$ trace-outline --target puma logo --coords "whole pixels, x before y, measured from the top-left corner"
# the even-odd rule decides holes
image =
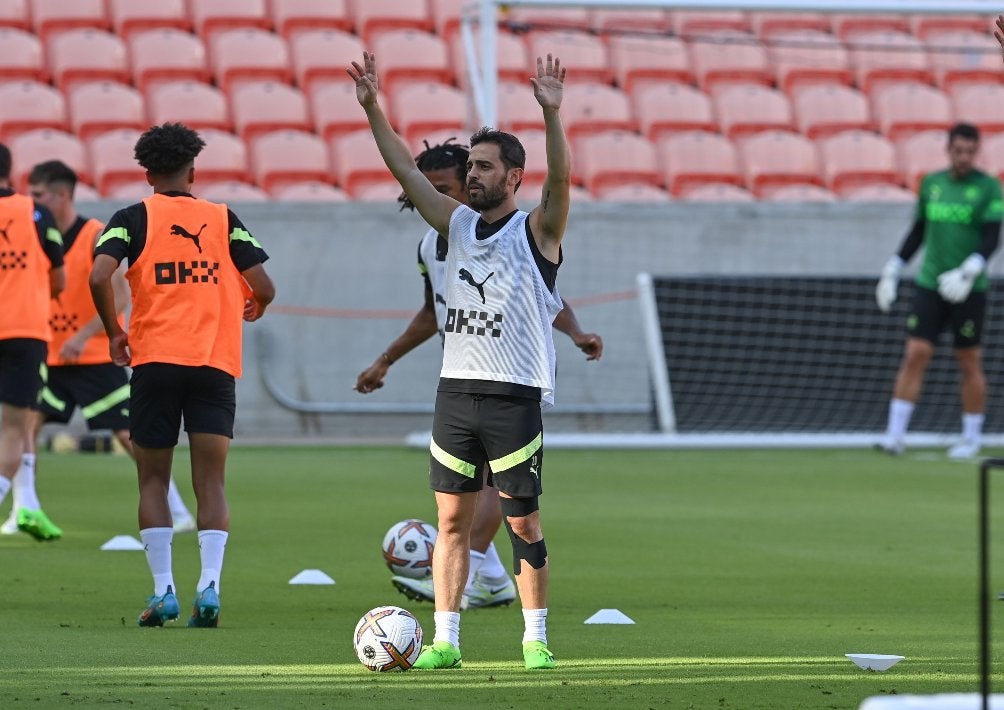
[[[469,271],[463,268],[459,269],[459,278],[477,289],[483,304],[486,303],[484,291],[484,285],[495,272],[490,272],[482,282],[477,282]]]
[[[14,221],[9,219],[6,225],[3,229],[0,229],[0,233],[3,237],[6,242],[11,243],[11,241],[7,233]]]
[[[435,302],[440,303],[445,306],[446,304],[445,298],[440,294],[436,292],[435,297]]]
[[[192,234],[178,224],[172,224],[170,232],[171,234],[181,236],[184,238],[192,240],[198,249],[199,253],[203,253],[200,245],[199,236],[207,225],[204,223],[197,233]]]

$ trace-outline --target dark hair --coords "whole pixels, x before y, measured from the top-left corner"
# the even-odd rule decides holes
[[[33,167],[28,177],[29,184],[47,184],[60,183],[68,185],[72,194],[78,181],[78,177],[74,170],[60,160],[50,160],[38,164]]]
[[[462,185],[466,182],[469,153],[469,147],[451,142],[455,139],[452,137],[439,144],[431,147],[427,141],[423,141],[425,148],[415,159],[416,164],[420,171],[424,172],[452,168],[456,169],[458,179]],[[398,198],[402,210],[407,209],[414,210],[415,206],[403,191]]]
[[[976,126],[966,123],[957,123],[950,128],[948,135],[948,142],[950,143],[957,137],[978,142],[980,139],[979,131]]]
[[[9,181],[12,168],[12,160],[9,148],[4,144],[0,143],[0,179]]]
[[[526,158],[525,149],[517,138],[511,134],[485,126],[471,136],[470,145],[472,147],[481,143],[489,143],[496,144],[499,148],[500,157],[506,169],[524,168]]]
[[[134,154],[137,161],[141,166],[152,174],[167,177],[174,177],[186,169],[205,146],[205,143],[195,131],[180,123],[164,123],[163,125],[152,127],[140,136],[135,146]]]

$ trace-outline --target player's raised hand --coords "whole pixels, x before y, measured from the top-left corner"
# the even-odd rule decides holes
[[[542,108],[559,108],[562,100],[565,69],[561,66],[558,58],[548,54],[545,62],[541,57],[537,57],[537,78],[531,77],[530,80],[533,87],[535,97]]]
[[[995,21],[996,27],[994,31],[994,35],[1001,47],[1002,59],[1004,59],[1004,15],[999,15]]]
[[[373,104],[377,101],[378,87],[378,82],[375,56],[370,52],[364,52],[363,58],[364,62],[363,67],[353,60],[350,67],[345,70],[355,83],[357,99],[363,107]]]

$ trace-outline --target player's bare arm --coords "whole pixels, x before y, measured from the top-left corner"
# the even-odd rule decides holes
[[[448,233],[450,218],[460,203],[454,199],[438,192],[417,167],[408,147],[401,137],[396,134],[379,105],[378,98],[378,83],[376,61],[372,53],[364,52],[364,62],[362,67],[355,61],[346,71],[355,83],[357,99],[365,111],[375,140],[386,165],[401,185],[408,197],[428,224],[442,234]]]
[[[436,334],[438,330],[433,297],[431,289],[425,288],[425,302],[406,328],[376,359],[371,365],[358,376],[354,389],[363,394],[372,392],[382,387],[389,367],[406,354]]]
[[[112,276],[119,267],[119,261],[105,254],[99,254],[95,256],[89,280],[90,289],[95,306],[110,341],[110,355],[115,365],[124,366],[129,364],[128,338],[118,321],[114,289],[111,282]]]
[[[602,357],[603,349],[603,341],[600,335],[593,333],[587,333],[583,331],[572,308],[566,300],[563,308],[557,315],[553,323],[553,327],[569,336],[573,342],[587,357],[587,361],[598,360]]]
[[[545,127],[545,140],[547,163],[547,175],[542,189],[541,202],[529,215],[530,225],[542,255],[554,263],[559,262],[559,250],[566,226],[570,200],[571,162],[570,148],[560,118],[559,111],[563,95],[563,84],[566,71],[559,59],[548,54],[546,60],[537,57],[537,78],[531,78],[535,97],[542,108]]]
[[[275,287],[271,279],[266,272],[263,265],[259,263],[242,272],[242,275],[252,290],[252,294],[246,301],[243,317],[245,321],[252,322],[261,318],[269,304],[275,299]]]
[[[88,340],[92,337],[105,330],[100,316],[96,316],[79,328],[76,333],[65,341],[60,350],[59,357],[62,362],[71,363],[77,361],[82,354]],[[123,314],[130,302],[130,289],[124,275],[125,266],[121,265],[112,275],[111,280],[117,314]]]
[[[61,266],[59,267],[51,268],[49,272],[50,292],[50,297],[56,300],[65,288],[66,284],[65,268]]]

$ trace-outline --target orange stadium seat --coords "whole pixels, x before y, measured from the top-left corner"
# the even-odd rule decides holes
[[[649,10],[639,9],[635,10],[595,9],[592,13],[590,23],[592,29],[597,32],[602,33],[629,31],[636,31],[664,33],[670,29],[669,15],[663,10],[653,9]]]
[[[950,99],[945,93],[932,86],[914,82],[901,82],[876,89],[872,98],[874,116],[881,132],[894,141],[908,133],[931,129],[946,128],[953,122],[953,112]]]
[[[997,83],[981,84],[955,84],[950,91],[953,108],[953,119],[957,122],[966,122],[974,124],[985,134],[999,133],[1004,131],[1004,84]]]
[[[47,82],[48,74],[41,42],[35,34],[19,29],[11,27],[0,27],[0,81],[7,81],[21,79],[26,79]]]
[[[662,135],[673,132],[695,130],[717,131],[717,123],[714,116],[711,99],[704,93],[689,85],[672,83],[644,85],[634,91],[632,95],[635,111],[641,132],[650,140],[656,141]]]
[[[378,64],[381,88],[392,95],[400,82],[433,81],[452,84],[454,78],[446,46],[442,39],[432,34],[413,30],[399,30],[380,33],[370,42]]]
[[[942,14],[938,15],[930,14],[916,14],[910,16],[909,21],[911,32],[925,41],[929,39],[930,35],[957,31],[972,32],[988,37],[992,24],[991,19],[982,15]]]
[[[783,131],[765,131],[745,139],[739,146],[741,159],[746,175],[746,182],[756,194],[762,194],[765,190],[785,184],[798,183],[808,183],[819,184],[819,162],[816,148],[812,141],[799,134]]]
[[[242,28],[252,28],[269,29],[270,20],[266,10],[266,0],[188,0],[192,22],[195,30],[204,40],[208,40],[209,36],[220,31]]]
[[[891,32],[911,33],[908,16],[896,14],[835,14],[830,16],[831,31],[841,39],[846,40],[854,34],[876,32]]]
[[[203,183],[233,180],[246,182],[250,180],[247,149],[244,141],[231,132],[210,128],[199,129],[199,135],[206,144],[196,160],[196,177],[198,182]]]
[[[535,98],[530,83],[526,82],[499,82],[497,89],[497,122],[500,129],[517,133],[529,129],[543,129],[544,125],[541,109]]]
[[[625,91],[632,92],[636,86],[644,82],[664,82],[668,81],[692,84],[695,80],[691,66],[686,44],[678,38],[664,37],[613,36],[609,42],[609,54],[616,82]]]
[[[301,182],[291,183],[274,190],[270,195],[277,200],[289,202],[344,202],[349,200],[348,195],[343,191],[327,183],[316,181],[305,181]]]
[[[749,24],[745,13],[738,11],[720,11],[715,12],[684,10],[668,12],[670,27],[676,35],[689,39],[692,35],[703,34],[710,32],[729,31],[745,32],[749,30]]]
[[[88,150],[95,186],[104,195],[110,195],[113,189],[124,183],[135,182],[145,183],[145,170],[134,160],[134,147],[141,134],[140,130],[130,129],[121,129],[100,134],[87,141]],[[147,194],[151,194],[153,189],[147,188]]]
[[[914,202],[917,196],[910,191],[898,185],[879,183],[875,183],[851,188],[841,195],[844,200],[856,202],[865,202],[888,203],[892,202],[901,203]]]
[[[143,129],[147,126],[147,122],[143,97],[137,89],[124,84],[104,81],[77,85],[67,93],[67,104],[72,131],[84,141],[100,133],[118,129],[129,128]]]
[[[511,33],[501,31],[496,35],[497,51],[497,61],[496,73],[499,81],[506,81],[527,82],[531,74],[528,68],[530,64],[528,50],[522,38]],[[463,88],[470,84],[468,73],[468,63],[463,43],[455,40],[452,44],[457,83]]]
[[[232,180],[209,183],[202,186],[196,185],[193,189],[197,196],[210,201],[227,204],[257,202],[264,202],[269,200],[268,194],[254,185],[245,182]]]
[[[732,31],[727,31],[704,35],[705,39],[690,43],[693,70],[699,84],[706,92],[713,87],[727,83],[758,83],[770,85],[774,82],[766,50],[752,34]]]
[[[108,0],[109,13],[113,30],[118,35],[128,40],[133,33],[155,29],[170,28],[186,31],[191,28],[191,22],[188,15],[185,0],[157,0],[153,3],[149,0]]]
[[[363,202],[387,202],[392,203],[397,201],[402,192],[400,185],[394,180],[384,180],[377,182],[369,182],[363,183],[351,197],[350,199]]]
[[[153,83],[158,82],[184,80],[207,81],[212,77],[207,67],[205,46],[202,41],[195,35],[173,28],[162,28],[135,33],[130,39],[130,62],[134,82],[141,90],[145,90]]]
[[[643,183],[659,186],[663,181],[657,164],[654,144],[633,132],[615,130],[583,137],[576,141],[576,161],[572,168],[589,191],[593,192],[616,185],[630,183]]]
[[[236,132],[247,142],[264,133],[285,129],[312,131],[307,99],[300,90],[285,84],[273,82],[245,82],[236,87],[229,93],[231,114]]]
[[[543,181],[524,181],[516,195],[517,203],[521,209],[531,210],[541,203],[543,187]],[[595,201],[594,195],[584,188],[574,184],[570,186],[569,195],[571,204],[580,204]]]
[[[345,70],[350,61],[362,62],[364,47],[358,37],[338,30],[317,30],[294,34],[289,41],[294,77],[299,87],[306,92],[310,92],[321,83],[335,82],[344,84],[347,77]]]
[[[946,153],[947,145],[947,133],[943,130],[927,130],[910,135],[895,142],[897,157],[897,164],[908,188],[915,191],[918,187],[920,181],[924,174],[946,168],[948,164]]]
[[[343,135],[331,141],[333,170],[337,184],[351,196],[355,198],[364,187],[371,184],[393,181],[393,177],[384,162],[368,129]]]
[[[526,158],[524,168],[523,183],[542,184],[546,178],[547,172],[546,147],[546,138],[544,130],[530,130],[519,133],[518,137],[526,152]],[[465,137],[462,143],[467,144],[469,139]],[[525,190],[521,185],[520,194]]]
[[[32,30],[31,18],[30,16],[28,0],[0,0],[0,26],[5,27],[11,27],[24,30]]]
[[[11,178],[16,190],[25,190],[27,176],[35,165],[48,160],[59,159],[73,169],[82,181],[90,181],[86,149],[82,141],[72,134],[62,131],[50,129],[37,129],[16,135],[8,145],[12,153],[13,171]]]
[[[918,39],[911,35],[899,32],[889,31],[856,34],[846,43],[850,51],[857,86],[869,94],[879,83],[909,80],[925,83],[933,83],[933,77],[926,51]]]
[[[367,45],[372,46],[372,39],[376,33],[390,31],[411,30],[425,33],[433,30],[432,20],[426,0],[413,0],[403,3],[398,0],[367,0],[363,2],[353,2],[352,6],[355,31]]]
[[[797,88],[807,84],[824,84],[833,83],[850,85],[853,81],[853,77],[849,54],[842,44],[830,34],[806,30],[789,32],[772,36],[769,48],[769,54],[778,86],[787,92],[791,92]]]
[[[591,18],[588,10],[579,8],[517,7],[504,12],[500,16],[500,22],[511,27],[528,28],[532,31],[543,31],[562,30],[585,31],[591,28]]]
[[[647,183],[627,183],[598,189],[596,195],[599,199],[612,202],[637,203],[668,202],[672,199],[668,193],[660,188]]]
[[[54,83],[64,92],[74,85],[83,82],[103,80],[129,83],[131,78],[125,43],[118,37],[108,32],[92,28],[86,28],[66,31],[55,35],[48,42],[49,63]]]
[[[978,156],[978,165],[988,173],[1001,179],[1004,174],[1004,137],[1004,133],[999,133],[982,138],[980,152]]]
[[[62,130],[67,129],[65,100],[62,93],[48,85],[33,81],[27,81],[0,83],[0,141],[5,141],[17,133],[38,128],[50,128]]]
[[[461,18],[461,12],[466,0],[429,0],[429,8],[433,25],[433,31],[449,44],[455,43],[457,34],[460,30]]]
[[[743,180],[740,170],[738,154],[735,145],[721,134],[705,131],[686,131],[663,137],[659,142],[658,147],[663,169],[664,182],[670,192],[678,196],[695,185],[709,183],[730,183],[741,186]]]
[[[682,199],[689,202],[752,202],[756,200],[755,196],[744,188],[729,183],[709,183],[696,186],[681,195]]]
[[[733,139],[756,132],[773,129],[786,130],[794,128],[792,109],[791,104],[785,94],[777,90],[757,84],[737,84],[725,86],[715,94],[713,101],[721,128],[724,134]]]
[[[939,87],[946,89],[958,83],[986,82],[990,81],[1003,82],[1004,78],[1000,65],[1000,48],[992,36],[986,32],[980,33],[964,30],[957,30],[953,32],[933,32],[924,40],[935,81]]]
[[[403,138],[409,142],[430,132],[442,129],[451,129],[458,133],[465,126],[468,109],[468,103],[465,94],[452,86],[435,82],[420,82],[401,85],[392,95],[390,103],[390,118]]]
[[[347,0],[270,0],[272,23],[276,31],[288,39],[294,33],[324,29],[332,29],[349,32],[353,26],[353,20],[349,11]]]
[[[96,202],[102,199],[100,194],[94,187],[89,184],[81,182],[78,182],[74,191],[74,198],[76,202]]]
[[[251,167],[257,184],[266,191],[274,189],[281,183],[308,180],[330,181],[331,175],[328,152],[323,140],[314,134],[303,131],[283,130],[263,135],[250,142]]]
[[[839,198],[832,191],[814,184],[798,183],[794,184],[784,185],[771,189],[766,190],[763,196],[767,201],[774,202],[835,202]]]
[[[105,10],[105,0],[74,0],[70,2],[66,0],[32,0],[31,5],[32,20],[35,31],[44,41],[57,32],[81,28],[110,29],[110,22]]]
[[[210,52],[216,84],[228,92],[237,83],[247,81],[262,81],[267,80],[288,83],[292,80],[291,66],[287,44],[280,36],[264,30],[253,28],[220,31],[212,37]]]
[[[889,141],[876,133],[862,130],[849,130],[818,141],[819,150],[826,186],[842,195],[847,189],[864,184],[877,183],[897,183],[901,180],[897,167],[894,145]]]
[[[837,84],[806,85],[794,92],[792,101],[798,130],[811,138],[820,138],[842,131],[852,129],[868,130],[873,128],[870,103],[863,93],[848,86]]]
[[[830,22],[826,15],[821,13],[773,12],[752,12],[749,16],[749,24],[754,34],[762,39],[766,40],[775,34],[803,31],[830,33]]]
[[[326,141],[338,135],[362,129],[368,129],[369,125],[365,114],[357,103],[354,84],[350,81],[340,81],[321,85],[310,93],[311,109],[315,130]],[[381,96],[380,103],[385,109],[388,105],[386,98]]]
[[[606,47],[600,38],[582,32],[560,31],[536,31],[529,34],[527,43],[530,63],[527,76],[536,76],[536,59],[540,56],[545,62],[548,53],[560,59],[562,65],[569,69],[566,79],[566,84],[577,82],[591,82],[612,83],[614,77]]]
[[[120,181],[113,184],[105,197],[130,204],[139,202],[153,194],[153,189],[145,180],[138,180]]]
[[[627,130],[637,130],[637,123],[633,117],[629,97],[621,90],[605,84],[593,83],[565,85],[561,107],[563,124],[570,138],[614,129]]]
[[[218,89],[208,84],[192,81],[180,81],[155,84],[146,91],[148,115],[151,123],[157,125],[167,122],[181,122],[194,129],[212,128],[222,130],[230,130],[232,126],[226,96]]]

